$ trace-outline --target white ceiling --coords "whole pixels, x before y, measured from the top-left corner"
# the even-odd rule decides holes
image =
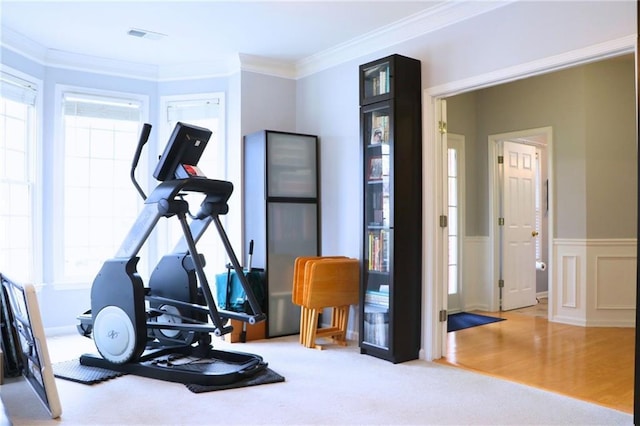
[[[210,0],[190,1],[148,0],[144,1],[87,0],[62,1],[0,0],[0,11],[2,26],[2,45],[24,52],[25,48],[15,49],[16,45],[28,47],[35,59],[44,62],[68,60],[69,56],[92,58],[96,64],[104,60],[123,62],[159,69],[184,68],[188,63],[194,66],[238,60],[239,55],[258,58],[292,66],[361,40],[366,39],[426,16],[446,10],[450,16],[452,6],[470,2],[452,0],[430,1],[349,1],[307,0],[289,1],[245,0],[227,1]],[[126,35],[132,27],[168,35],[160,40],[138,38]]]

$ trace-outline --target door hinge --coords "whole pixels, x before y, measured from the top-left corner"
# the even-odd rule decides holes
[[[438,129],[440,134],[446,134],[447,132],[447,123],[443,121],[438,121]]]
[[[505,219],[501,217],[499,218],[498,219],[498,225],[500,226],[504,226],[505,222]]]
[[[504,156],[498,156],[498,164],[503,164],[504,162]]]
[[[447,311],[445,310],[441,310],[439,313],[439,320],[440,322],[444,322],[447,321]]]
[[[445,215],[441,215],[440,218],[440,227],[442,228],[446,228],[448,225],[448,217]]]
[[[499,279],[498,282],[498,287],[500,288],[504,288],[504,281],[503,279]]]

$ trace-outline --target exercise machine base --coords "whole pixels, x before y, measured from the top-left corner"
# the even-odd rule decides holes
[[[147,351],[139,358],[138,362],[133,362],[118,364],[109,361],[96,354],[85,354],[80,357],[80,364],[95,367],[156,379],[187,384],[195,384],[207,386],[228,385],[252,376],[264,370],[268,365],[259,355],[230,351],[224,351],[208,348],[204,350],[200,347],[188,346],[178,346]]]

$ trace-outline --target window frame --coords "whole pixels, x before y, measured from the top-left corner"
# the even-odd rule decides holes
[[[52,170],[52,195],[51,200],[62,200],[65,193],[65,182],[64,169],[65,157],[64,128],[64,96],[68,93],[104,98],[129,99],[140,103],[141,125],[149,120],[149,96],[144,94],[129,92],[107,90],[64,84],[55,84],[54,140],[59,142],[53,147]],[[50,224],[52,231],[52,240],[48,252],[52,260],[51,272],[53,284],[57,286],[79,288],[86,288],[91,286],[92,278],[88,281],[83,281],[79,276],[65,276],[64,265],[64,214],[63,209],[53,207],[50,219]],[[147,173],[139,173],[141,186],[145,187],[148,181]],[[146,255],[144,260],[138,266],[138,270],[146,270],[148,266],[148,260]],[[96,275],[100,271],[95,271]]]
[[[208,178],[226,180],[228,175],[227,158],[226,113],[225,92],[203,92],[201,93],[164,95],[160,97],[159,122],[156,144],[152,151],[154,151],[153,158],[158,158],[163,151],[167,141],[173,129],[169,122],[167,111],[170,103],[196,101],[201,101],[215,98],[219,100],[218,132],[220,136],[217,155],[221,158],[217,163],[222,170],[222,173],[216,173],[215,176],[208,174],[211,169],[206,166],[201,167],[203,172]],[[169,236],[169,228],[165,221],[161,221],[158,226],[159,232],[157,236],[155,249],[157,260],[174,249],[175,241],[170,241]],[[220,217],[223,227],[226,223],[226,214]],[[212,227],[208,232],[215,232]]]
[[[45,279],[44,266],[44,248],[43,233],[44,225],[43,204],[44,193],[43,182],[43,135],[43,81],[29,74],[0,63],[0,71],[11,75],[24,81],[35,88],[35,100],[33,108],[33,123],[30,129],[30,146],[29,161],[32,168],[30,175],[32,185],[31,202],[31,218],[32,236],[31,240],[32,250],[31,266],[33,270],[31,282],[37,286],[41,286]]]

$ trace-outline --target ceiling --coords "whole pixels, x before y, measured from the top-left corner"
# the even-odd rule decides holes
[[[142,1],[95,1],[91,0],[59,1],[0,0],[3,46],[25,45],[45,62],[70,55],[162,68],[236,60],[238,56],[259,58],[285,64],[294,65],[337,48],[391,29],[416,17],[462,2],[452,0],[432,1],[330,1],[326,0],[272,1],[223,1],[211,0],[189,1],[150,0]],[[159,40],[135,37],[126,34],[131,28],[146,30],[167,35]]]

